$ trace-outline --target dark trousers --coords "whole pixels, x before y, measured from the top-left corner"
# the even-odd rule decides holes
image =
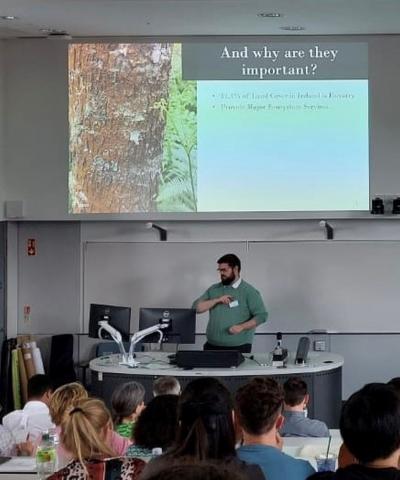
[[[226,350],[224,351],[230,350],[234,350],[238,351],[242,353],[251,353],[252,344],[246,344],[235,346],[221,346],[213,345],[208,342],[206,342],[203,347],[203,350]]]

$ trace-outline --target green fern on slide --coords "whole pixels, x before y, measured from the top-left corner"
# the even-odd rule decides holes
[[[159,207],[159,211],[178,211],[182,212],[189,211],[196,211],[196,205],[194,201],[190,185],[185,179],[175,178],[164,184],[158,197]]]
[[[197,129],[196,125],[197,117],[197,90],[195,81],[183,81],[181,69],[181,45],[175,44],[173,52],[168,102],[164,100],[154,107],[159,110],[161,115],[165,115],[166,123],[164,138],[162,169],[157,200],[157,211],[168,212],[197,211]]]

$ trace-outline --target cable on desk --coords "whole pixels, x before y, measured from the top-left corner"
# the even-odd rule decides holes
[[[253,361],[259,366],[263,366],[259,361],[255,359],[254,355],[250,355],[252,356],[246,357]]]

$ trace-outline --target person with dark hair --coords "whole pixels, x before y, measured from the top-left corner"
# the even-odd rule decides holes
[[[204,345],[204,350],[238,350],[244,353],[250,353],[256,327],[267,320],[267,313],[260,293],[252,286],[240,278],[241,264],[240,260],[235,254],[227,254],[218,259],[217,263],[221,281],[208,288],[193,304],[193,308],[199,313],[209,312],[209,320],[206,333],[207,341]]]
[[[131,457],[152,458],[153,455],[152,450],[159,447],[162,451],[166,451],[174,442],[178,426],[177,412],[178,404],[178,395],[161,395],[152,399],[141,413],[136,423],[133,437],[132,438],[134,444],[128,448],[126,455]]]
[[[272,378],[258,377],[241,387],[236,394],[236,418],[243,435],[243,444],[238,450],[238,455],[240,459],[257,464],[262,468],[265,476],[268,480],[279,480],[283,479],[304,480],[315,472],[309,462],[291,457],[281,451],[281,441],[278,431],[284,421],[282,415],[284,394],[281,386]]]
[[[314,437],[329,437],[329,430],[324,422],[314,419],[307,418],[306,413],[306,408],[309,401],[309,396],[306,382],[297,377],[290,377],[284,384],[284,413],[283,411],[284,420],[283,425],[280,429],[280,435],[285,436]]]
[[[222,480],[246,480],[246,478],[243,474],[232,468],[223,464],[215,463],[198,462],[198,463],[179,464],[170,466],[169,464],[163,469],[156,473],[150,476],[142,475],[140,480]]]
[[[165,467],[179,461],[195,462],[208,461],[219,461],[234,468],[243,473],[248,480],[264,480],[264,476],[260,468],[255,465],[250,465],[238,459],[236,455],[235,442],[235,432],[233,420],[233,400],[229,391],[221,382],[214,378],[199,378],[189,383],[183,391],[178,402],[178,419],[179,425],[175,442],[167,452],[149,463],[145,471],[149,475]]]
[[[153,393],[154,397],[161,395],[180,395],[181,391],[181,386],[179,382],[176,377],[170,376],[162,376],[153,381]]]
[[[28,400],[36,399],[40,399],[48,404],[50,400],[53,389],[52,383],[50,379],[47,375],[43,374],[38,374],[32,376],[28,381],[27,388]]]
[[[393,386],[398,393],[400,393],[400,377],[394,377],[388,382],[388,386],[389,385]]]
[[[47,375],[39,374],[31,377],[28,381],[28,400],[23,409],[14,411],[10,413],[3,418],[3,424],[6,429],[12,433],[16,442],[24,442],[28,437],[32,441],[40,437],[42,433],[54,427],[50,416],[49,405],[53,389],[50,379]]]
[[[349,466],[349,465],[359,463],[355,457],[349,450],[347,446],[343,443],[340,448],[338,458],[338,467],[343,468]],[[387,384],[393,387],[398,394],[400,394],[400,377],[393,377]]]
[[[354,393],[343,406],[340,421],[340,430],[345,446],[358,462],[339,469],[330,475],[332,480],[400,480],[400,470],[398,469],[400,457],[400,402],[398,394],[393,384],[372,383],[366,385],[360,390]],[[311,478],[316,479],[322,478],[317,474]]]
[[[113,415],[114,427],[117,433],[123,437],[132,438],[136,421],[144,407],[144,403],[145,389],[140,383],[132,381],[119,385],[113,392],[111,400]]]

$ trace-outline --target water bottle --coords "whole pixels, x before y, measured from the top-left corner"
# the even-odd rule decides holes
[[[42,439],[37,449],[36,454],[36,465],[38,476],[40,480],[44,480],[55,471],[56,467],[56,449],[54,443],[48,432],[42,434]]]
[[[156,447],[152,449],[152,458],[155,458],[161,455],[162,455],[163,451],[162,453],[162,448],[158,447]]]
[[[60,442],[58,433],[56,427],[51,427],[53,428],[48,429],[48,432],[50,439],[53,443],[56,449]]]

